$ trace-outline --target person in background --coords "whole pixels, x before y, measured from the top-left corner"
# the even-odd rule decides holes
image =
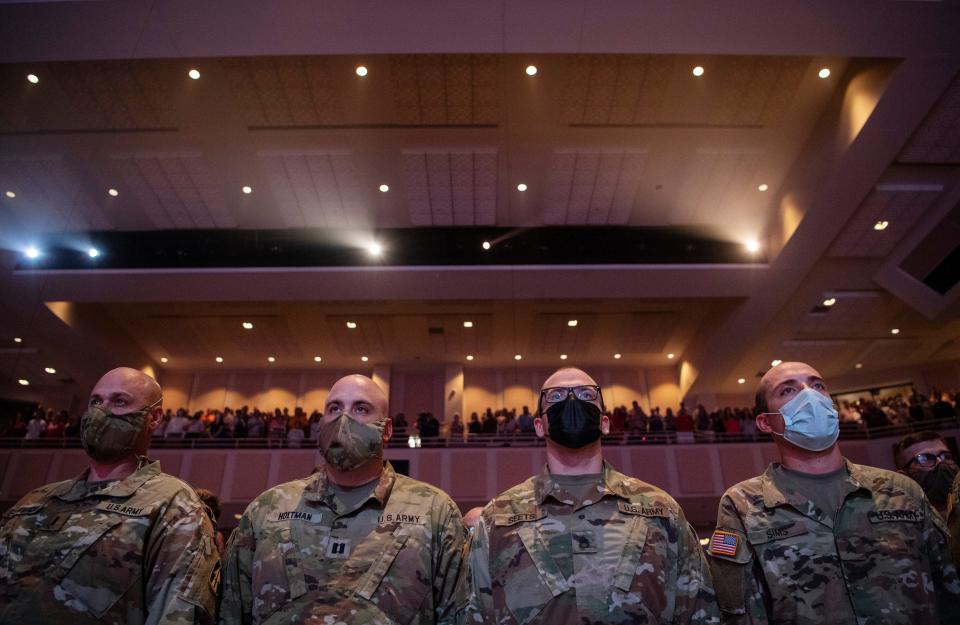
[[[894,457],[898,472],[911,478],[919,484],[930,501],[945,518],[949,495],[954,481],[960,471],[946,443],[938,433],[930,431],[922,431],[908,434],[902,437],[894,447]]]

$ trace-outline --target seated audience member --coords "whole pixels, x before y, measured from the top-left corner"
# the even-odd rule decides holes
[[[247,420],[247,437],[253,439],[264,438],[265,432],[265,425],[262,414],[256,408]]]
[[[309,426],[309,439],[314,442],[318,442],[321,428],[322,426],[322,414],[316,410],[310,415]]]
[[[518,417],[517,421],[520,432],[526,434],[533,434],[535,430],[534,425],[534,417],[530,412],[528,406],[523,406],[521,415]]]
[[[681,402],[677,415],[677,430],[680,432],[691,432],[694,428],[694,423],[693,418],[685,407],[683,402]]]
[[[424,427],[421,431],[421,438],[437,438],[440,434],[440,425],[439,420],[430,412],[425,413],[426,419],[425,417]]]
[[[500,428],[500,433],[507,435],[515,435],[520,429],[512,411],[507,413],[504,421]]]
[[[409,426],[404,413],[401,412],[392,418],[393,424],[393,429],[395,434],[398,438],[406,435],[407,430]]]
[[[47,425],[46,421],[43,417],[43,411],[39,409],[34,412],[34,413],[27,425],[27,428],[25,436],[26,439],[40,439],[46,433]]]
[[[299,427],[291,427],[286,435],[286,443],[288,448],[300,448],[305,437],[303,429]]]
[[[468,427],[468,433],[472,435],[475,434],[481,434],[483,431],[482,425],[479,420],[478,414],[475,412],[473,412],[467,427]]]
[[[938,433],[930,431],[921,431],[905,435],[894,445],[894,457],[898,472],[908,476],[919,484],[930,501],[942,515],[946,515],[948,498],[954,481],[960,471],[946,443]]]
[[[450,438],[462,439],[464,435],[464,425],[459,413],[454,413],[450,428]]]
[[[496,434],[498,427],[497,421],[491,409],[488,408],[484,416],[482,425],[484,434]]]

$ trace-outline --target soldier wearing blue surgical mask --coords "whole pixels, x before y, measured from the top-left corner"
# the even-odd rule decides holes
[[[917,483],[898,473],[853,463],[845,459],[837,442],[839,426],[837,409],[820,374],[806,363],[785,362],[765,373],[756,394],[757,429],[772,436],[782,462],[771,464],[763,474],[729,488],[721,500],[716,528],[707,547],[723,623],[745,623],[809,625],[813,623],[911,625],[960,622],[960,581],[946,551],[948,531]]]

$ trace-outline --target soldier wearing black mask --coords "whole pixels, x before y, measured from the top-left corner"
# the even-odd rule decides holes
[[[919,484],[930,501],[942,515],[946,514],[948,495],[959,470],[951,451],[938,433],[930,431],[921,431],[905,435],[895,446],[894,451],[895,461],[899,472],[910,477]]]

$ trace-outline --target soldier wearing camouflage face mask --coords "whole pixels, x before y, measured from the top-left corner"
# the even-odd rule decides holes
[[[662,623],[705,624],[720,623],[709,572],[695,534],[677,503],[663,490],[618,472],[603,460],[600,437],[609,431],[609,420],[602,412],[600,388],[590,376],[577,368],[562,368],[544,382],[535,428],[538,436],[547,438],[547,464],[541,473],[499,495],[485,507],[475,528],[469,561],[469,601],[461,612],[461,623],[473,625],[545,625]]]
[[[122,367],[104,374],[91,393],[89,407],[81,420],[81,440],[92,464],[75,479],[48,485],[29,493],[3,516],[0,531],[0,623],[33,624],[69,623],[75,625],[102,623],[182,625],[213,622],[220,571],[212,526],[197,495],[186,483],[160,472],[160,465],[145,458],[151,432],[162,421],[161,390],[154,379],[136,370]]]
[[[326,401],[319,441],[325,464],[315,475],[274,487],[261,495],[246,509],[227,547],[221,618],[222,625],[285,625],[339,623],[347,625],[374,623],[426,624],[451,622],[462,589],[461,576],[467,533],[457,508],[446,494],[430,485],[396,474],[389,462],[384,462],[382,450],[392,433],[385,394],[372,380],[359,374],[344,377],[332,387]]]
[[[947,552],[947,528],[917,483],[902,474],[850,462],[843,457],[837,444],[837,413],[824,381],[816,370],[804,363],[786,361],[764,374],[757,392],[757,429],[772,434],[782,459],[763,474],[730,487],[721,499],[716,529],[707,548],[724,624],[857,625],[927,625],[960,623],[960,580]]]

